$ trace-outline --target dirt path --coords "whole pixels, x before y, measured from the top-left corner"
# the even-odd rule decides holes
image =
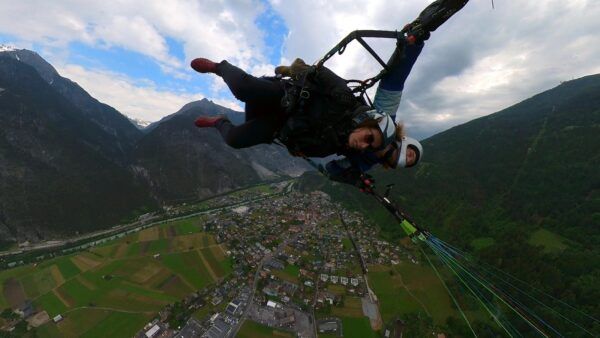
[[[56,265],[52,265],[50,269],[51,274],[53,278],[58,286],[64,283],[65,281],[65,280],[62,274]]]
[[[59,300],[68,308],[72,306],[72,304],[59,292],[56,289],[52,290],[52,291]]]
[[[422,303],[420,299],[413,294],[403,281],[401,273],[395,269],[392,270],[398,275],[401,285],[407,292],[410,296],[418,302],[425,311],[429,317],[431,315],[426,306]]]
[[[217,281],[219,279],[215,272],[212,269],[212,268],[206,259],[203,255],[200,250],[197,250],[198,254],[207,270],[213,279],[213,281]]]

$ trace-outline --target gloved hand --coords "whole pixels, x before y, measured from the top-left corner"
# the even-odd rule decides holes
[[[361,191],[366,192],[372,189],[375,181],[371,175],[364,173],[362,173],[359,178],[356,182],[356,184],[355,184]]]
[[[295,77],[307,70],[310,66],[305,63],[302,59],[296,58],[290,66],[286,66],[282,65],[275,68],[275,74],[280,75],[284,77]]]

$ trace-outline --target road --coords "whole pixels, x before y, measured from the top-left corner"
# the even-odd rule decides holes
[[[280,254],[287,245],[291,242],[296,240],[300,234],[307,230],[305,226],[303,230],[304,231],[296,233],[293,237],[285,239],[276,249],[270,253],[265,255],[261,260],[258,265],[254,277],[251,294],[247,305],[235,328],[231,331],[229,337],[235,337],[246,319],[249,310],[252,306],[254,301],[254,297],[258,285],[259,275],[263,265],[273,257],[275,257]]]

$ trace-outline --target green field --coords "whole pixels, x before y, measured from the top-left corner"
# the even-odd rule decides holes
[[[221,250],[217,247],[213,247],[209,248],[204,248],[200,250],[203,256],[206,260],[214,273],[216,274],[218,278],[222,278],[232,272],[232,261],[226,257],[221,254],[218,258],[214,251],[215,250]]]
[[[51,291],[36,299],[35,304],[40,307],[46,310],[51,318],[59,314],[63,313],[67,310],[67,306],[56,296],[54,292]]]
[[[246,320],[243,324],[241,328],[236,337],[241,338],[262,338],[281,337],[283,338],[287,337],[291,338],[295,336],[290,333],[272,328],[249,320]]]
[[[471,246],[476,250],[480,250],[490,246],[494,244],[495,242],[494,238],[488,237],[482,237],[474,239],[470,242]]]
[[[197,289],[200,289],[206,286],[212,282],[210,275],[206,268],[202,263],[201,259],[196,251],[190,251],[188,252],[164,255],[161,257],[161,261],[170,269],[174,272],[178,274],[192,286]]]
[[[436,324],[444,325],[447,318],[452,315],[456,316],[455,311],[452,307],[450,298],[444,287],[431,268],[415,264],[404,262],[392,268],[393,274],[390,274],[390,267],[374,266],[368,274],[370,285],[377,296],[379,300],[382,318],[385,324],[396,316],[413,312],[422,312],[431,316]]]
[[[192,292],[213,283],[209,268],[221,277],[232,272],[231,259],[225,255],[221,247],[215,245],[211,235],[199,232],[199,218],[195,218],[166,225],[145,229],[142,235],[132,234],[86,251],[54,258],[41,262],[7,270],[0,271],[0,284],[4,292],[0,292],[0,312],[9,307],[9,300],[19,303],[30,298],[38,310],[46,310],[51,317],[61,314],[66,319],[58,324],[48,323],[35,330],[35,335],[42,337],[68,337],[72,336],[95,337],[130,337],[158,312],[168,304],[181,300]],[[205,244],[212,247],[206,249],[204,261],[197,250],[188,250],[188,246],[201,247]],[[160,257],[154,258],[155,253],[161,253]]]
[[[371,329],[369,318],[365,317],[358,318],[348,317],[341,317],[344,337],[347,338],[367,338],[371,337],[375,338],[379,336]]]
[[[350,239],[346,237],[342,239],[343,246],[345,250],[352,250],[352,243]]]
[[[177,235],[193,234],[194,233],[201,232],[202,226],[200,221],[200,217],[192,217],[194,218],[189,218],[181,220],[174,222],[166,223],[170,226],[173,226],[175,230]]]
[[[21,283],[26,293],[29,298],[35,298],[49,291],[56,286],[56,282],[51,273],[49,267],[41,270],[34,273],[28,275],[21,279]]]
[[[79,268],[72,263],[69,257],[64,257],[60,258],[55,262],[64,278],[69,279],[75,276],[81,272]]]
[[[563,251],[568,248],[567,239],[552,232],[544,229],[540,229],[532,233],[529,239],[529,243],[534,246],[542,246],[545,252],[550,253],[559,253]]]

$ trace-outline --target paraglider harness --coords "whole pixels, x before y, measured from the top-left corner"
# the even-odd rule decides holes
[[[347,36],[314,65],[308,66],[299,73],[292,76],[288,79],[282,79],[284,86],[285,95],[282,99],[282,105],[286,113],[286,123],[275,136],[281,143],[285,144],[292,155],[305,157],[303,151],[307,146],[322,147],[339,150],[343,148],[347,140],[349,134],[368,118],[364,113],[375,108],[366,91],[378,82],[388,71],[391,65],[397,58],[402,57],[403,49],[403,41],[406,30],[397,31],[367,30],[358,30],[351,33]],[[341,55],[351,41],[356,39],[384,68],[375,76],[364,80],[346,80],[339,77],[329,70],[325,68],[324,63],[337,53]],[[392,38],[397,40],[398,47],[387,65],[363,38]],[[309,100],[321,97],[326,103],[326,111],[314,112],[309,106]]]

